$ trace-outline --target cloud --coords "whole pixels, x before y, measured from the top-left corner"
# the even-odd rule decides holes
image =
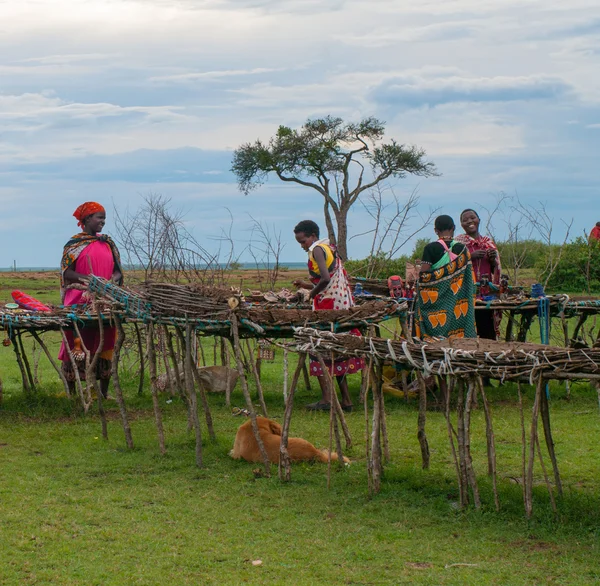
[[[282,70],[279,68],[253,68],[255,69],[243,70],[222,70],[199,72],[191,72],[173,75],[155,76],[149,78],[149,81],[166,81],[185,82],[217,79],[231,77],[254,75],[276,72]]]
[[[505,76],[491,77],[439,77],[431,79],[413,76],[400,76],[385,81],[371,92],[377,102],[391,104],[401,104],[413,107],[428,105],[432,106],[455,102],[501,102],[527,100],[550,100],[559,98],[572,91],[571,87],[560,78],[546,75],[534,75],[514,77]]]

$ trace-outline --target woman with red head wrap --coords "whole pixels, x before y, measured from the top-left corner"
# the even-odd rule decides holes
[[[106,220],[106,212],[101,204],[94,202],[86,202],[77,208],[73,214],[82,230],[68,241],[64,247],[61,265],[61,296],[64,306],[85,305],[88,300],[85,291],[73,286],[85,285],[87,276],[93,275],[105,278],[121,284],[123,279],[119,252],[111,237],[101,234]],[[83,381],[86,377],[86,362],[82,344],[93,357],[99,346],[100,336],[98,327],[80,327],[81,339],[75,338],[73,332],[66,332],[67,341],[77,362],[79,375]],[[100,381],[101,392],[106,398],[111,374],[111,361],[114,347],[116,332],[115,327],[105,327],[103,344],[97,367],[97,377]],[[74,386],[76,376],[67,350],[63,342],[58,356],[63,365],[63,371],[70,386]]]

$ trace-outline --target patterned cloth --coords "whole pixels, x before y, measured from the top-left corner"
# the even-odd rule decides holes
[[[81,253],[85,250],[87,246],[95,242],[106,242],[111,249],[114,263],[114,269],[122,273],[122,268],[120,256],[117,246],[109,236],[101,234],[92,235],[82,232],[71,237],[71,239],[65,244],[61,261],[60,281],[61,285],[61,299],[64,303],[65,289],[64,273],[69,267],[74,266]],[[84,274],[90,273],[85,271]]]
[[[468,251],[464,250],[451,262],[433,271],[420,273],[416,298],[416,317],[417,335],[423,339],[434,338],[473,338],[477,337],[475,325],[475,312],[474,308],[475,286],[472,265]]]
[[[482,275],[488,275],[490,282],[499,288],[502,271],[500,258],[497,247],[492,239],[486,236],[480,236],[473,238],[465,234],[457,236],[456,240],[466,245],[470,254],[477,250],[496,250],[497,254],[496,261],[493,266],[487,256],[481,259],[472,259],[475,276],[477,282],[481,282]],[[492,310],[480,309],[476,311],[476,323],[478,334],[481,338],[498,340],[500,334],[500,327],[502,319],[502,311],[498,310]],[[484,295],[480,289],[478,293],[478,298],[483,299]]]
[[[314,249],[318,246],[322,248],[325,253],[326,262],[330,275],[330,280],[326,289],[313,299],[313,311],[347,309],[355,305],[353,296],[343,264],[335,249],[326,238],[316,242],[310,247],[308,265],[310,281],[315,285],[320,282],[320,272],[313,255]],[[364,358],[349,357],[351,358],[340,359],[333,362],[325,360],[325,364],[331,376],[341,376],[361,372],[365,365]],[[324,373],[320,363],[315,357],[311,356],[309,371],[312,376],[322,376]],[[350,333],[358,336],[362,335],[358,329],[353,329]]]

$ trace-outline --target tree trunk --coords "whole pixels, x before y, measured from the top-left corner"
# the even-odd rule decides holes
[[[348,207],[343,206],[335,213],[337,228],[337,250],[338,254],[344,263],[348,259],[347,251],[347,239],[348,235],[347,226],[347,221]]]
[[[330,211],[329,204],[327,200],[325,200],[324,207],[324,217],[329,239],[332,244],[336,245],[336,236],[334,227]]]

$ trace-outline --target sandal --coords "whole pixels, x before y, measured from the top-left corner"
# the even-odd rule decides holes
[[[317,402],[305,405],[305,408],[310,411],[329,411],[331,408],[331,404],[329,403],[328,403]]]

